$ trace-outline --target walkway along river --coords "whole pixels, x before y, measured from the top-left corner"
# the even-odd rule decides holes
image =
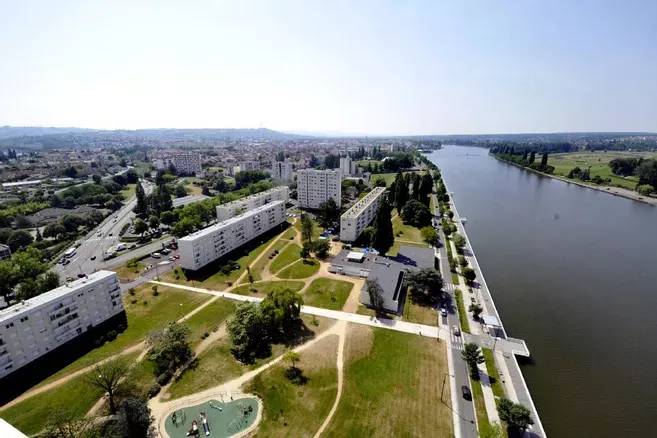
[[[512,336],[525,339],[536,363],[522,368],[543,425],[551,438],[581,436],[611,437],[652,435],[657,407],[656,386],[657,343],[653,337],[657,329],[655,286],[657,282],[657,208],[534,174],[493,159],[484,149],[448,146],[428,156],[439,166],[460,214],[468,218],[467,232],[506,330]]]

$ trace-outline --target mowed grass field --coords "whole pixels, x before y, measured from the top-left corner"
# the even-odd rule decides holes
[[[394,172],[390,173],[384,173],[374,174],[371,176],[371,180],[374,181],[380,176],[381,176],[385,179],[387,187],[390,187],[391,183],[394,182],[395,178],[396,178],[397,172]],[[418,171],[419,175],[423,175],[424,171]],[[402,172],[404,175],[411,172]]]
[[[554,174],[559,176],[566,177],[571,170],[576,167],[583,169],[590,168],[590,176],[598,175],[602,178],[610,178],[612,183],[633,190],[639,180],[635,177],[630,177],[624,178],[613,174],[608,164],[613,158],[657,158],[657,154],[653,153],[635,152],[600,152],[582,153],[578,152],[576,153],[569,153],[550,155],[547,163],[555,167]]]
[[[347,281],[335,280],[324,278],[317,278],[311,282],[308,289],[303,294],[304,304],[310,306],[325,308],[332,310],[341,310],[354,285],[353,283]]]
[[[336,412],[323,436],[331,437],[453,437],[452,413],[448,406],[440,402],[441,381],[448,370],[445,344],[438,340],[390,330],[350,324],[345,349],[345,376],[342,396]],[[449,400],[449,391],[446,387],[445,393]]]

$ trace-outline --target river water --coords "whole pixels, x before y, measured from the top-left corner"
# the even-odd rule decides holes
[[[526,339],[535,364],[522,366],[522,370],[546,431],[549,437],[621,437],[656,436],[657,400],[657,208],[652,206],[542,176],[493,159],[482,148],[448,146],[427,156],[440,168],[460,215],[466,217],[468,235],[509,336]]]

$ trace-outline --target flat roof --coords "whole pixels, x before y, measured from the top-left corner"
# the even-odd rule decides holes
[[[256,199],[265,195],[279,191],[283,189],[288,190],[288,186],[278,186],[280,187],[275,187],[255,194],[249,195],[245,197],[234,200],[227,203],[218,205],[217,208],[222,207],[227,207],[233,205],[237,205],[251,199]]]
[[[68,294],[73,291],[81,287],[101,281],[113,276],[117,276],[116,272],[101,270],[94,273],[90,274],[85,278],[78,279],[40,295],[22,302],[13,305],[0,311],[0,322],[24,311],[28,310],[57,299]]]
[[[355,267],[361,269],[370,269],[370,268],[376,259],[377,255],[373,253],[363,253],[365,258],[358,262],[349,260],[348,255],[352,251],[344,249],[338,253],[338,255],[332,260],[331,264],[334,266],[350,266]]]
[[[200,237],[204,237],[211,234],[216,231],[229,225],[240,222],[244,219],[269,209],[274,206],[280,205],[284,205],[284,201],[277,200],[247,211],[240,215],[227,219],[216,224],[188,235],[178,240],[179,242],[186,241],[195,241]]]
[[[365,254],[361,252],[358,252],[352,251],[348,253],[346,257],[350,260],[362,260],[365,256]]]
[[[174,208],[182,206],[207,199],[210,199],[210,197],[205,195],[190,195],[185,197],[177,198],[173,199],[172,202]]]
[[[342,218],[355,218],[361,213],[373,202],[386,191],[386,187],[376,187],[365,196],[361,199],[355,204],[346,212],[342,216]]]
[[[403,279],[403,275],[405,271],[404,266],[386,259],[382,259],[382,260],[375,262],[372,266],[369,274],[366,280],[377,280],[383,291],[386,296],[392,296],[393,300],[398,301],[399,295]],[[365,283],[364,288],[367,289],[367,283]]]
[[[408,245],[401,245],[398,251],[398,255],[394,257],[394,260],[405,265],[420,268],[434,268],[435,264],[435,251],[431,248],[410,246]]]
[[[501,324],[498,318],[494,316],[490,315],[482,315],[481,317],[485,325],[493,326],[495,327],[499,327],[502,325]]]

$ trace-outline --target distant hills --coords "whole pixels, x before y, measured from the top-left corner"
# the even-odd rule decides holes
[[[34,136],[54,134],[68,133],[90,131],[90,130],[82,128],[70,127],[19,127],[7,126],[0,126],[0,139],[22,136]]]

